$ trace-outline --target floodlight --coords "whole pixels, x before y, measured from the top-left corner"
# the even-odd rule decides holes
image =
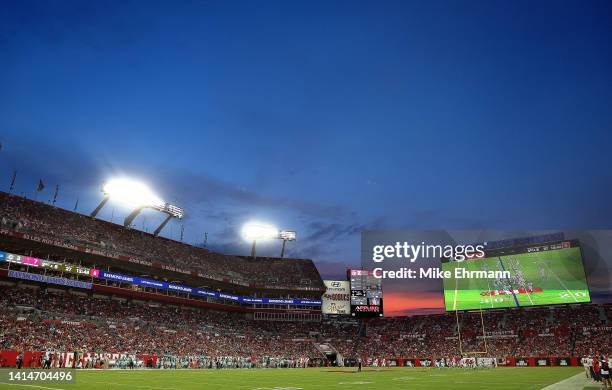
[[[129,227],[141,211],[145,208],[150,208],[164,213],[168,216],[165,219],[153,233],[156,237],[172,218],[182,219],[184,215],[183,209],[179,207],[165,202],[153,193],[151,189],[144,184],[140,182],[125,178],[116,178],[109,181],[103,186],[102,191],[105,196],[101,202],[91,214],[91,218],[95,218],[100,211],[110,199],[117,200],[121,202],[132,206],[136,208],[124,219],[124,226]]]
[[[257,240],[265,240],[272,239],[278,237],[278,229],[271,225],[254,222],[251,222],[244,225],[242,229],[242,235],[244,239],[252,242],[251,256],[254,258],[256,257],[256,244]]]
[[[245,239],[249,241],[254,240],[258,240],[273,239],[278,237],[278,229],[270,225],[255,223],[249,223],[244,225],[242,229],[242,235]]]
[[[150,207],[163,208],[165,203],[156,195],[143,183],[123,178],[109,180],[103,187],[103,192],[110,198],[138,207]]]
[[[279,239],[283,240],[280,258],[284,258],[285,246],[287,241],[296,241],[297,235],[295,231],[278,230],[276,227],[266,224],[251,222],[244,225],[242,229],[242,235],[245,240],[252,241],[252,246],[251,255],[254,259],[256,256],[256,244],[257,240]]]
[[[283,240],[280,257],[284,259],[285,249],[287,241],[294,241],[297,239],[297,235],[295,231],[279,231],[278,234],[278,238],[282,239]]]
[[[297,237],[297,235],[295,231],[281,231],[279,232],[278,233],[278,237],[283,240],[288,241],[295,241]]]

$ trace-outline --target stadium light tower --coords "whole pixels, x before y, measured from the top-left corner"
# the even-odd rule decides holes
[[[184,215],[183,209],[177,206],[164,202],[145,185],[142,183],[128,179],[120,178],[108,181],[103,187],[104,198],[101,202],[91,214],[91,218],[95,218],[99,212],[111,198],[136,208],[124,219],[124,226],[129,227],[133,221],[144,208],[150,208],[161,212],[167,215],[165,219],[153,233],[156,237],[172,218],[182,219]]]
[[[270,225],[258,223],[246,223],[242,229],[242,235],[246,241],[252,241],[251,257],[256,258],[256,245],[258,240],[282,239],[283,243],[281,251],[281,259],[284,255],[285,247],[287,241],[294,241],[296,238],[296,231],[280,231],[275,227]]]
[[[278,233],[278,237],[283,240],[280,258],[284,258],[285,248],[287,240],[288,241],[294,241],[297,239],[297,235],[295,231],[281,231]]]

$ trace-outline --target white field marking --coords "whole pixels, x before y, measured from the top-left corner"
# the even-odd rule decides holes
[[[577,374],[559,382],[550,385],[543,388],[542,390],[581,390],[585,386],[589,385],[589,380],[585,376],[584,372],[580,372],[582,373]]]
[[[394,378],[391,380],[398,381],[405,381],[417,379],[414,377],[397,377],[399,378]]]
[[[111,382],[88,381],[82,381],[81,379],[81,382],[88,383],[103,384],[107,384],[119,386],[126,386],[133,387],[150,389],[167,390],[180,390],[180,389],[172,387],[160,387],[141,385],[136,385],[123,383]]]
[[[487,279],[487,289],[489,293],[491,291],[489,279],[487,277],[486,281]],[[495,308],[494,307],[493,299],[490,299],[491,307],[491,308]]]
[[[347,385],[345,384],[352,385],[357,385],[370,384],[374,382],[355,381],[357,382],[338,382],[339,385]]]
[[[251,389],[253,390],[302,390],[302,388],[298,387],[258,387],[256,388]]]
[[[0,384],[4,385],[15,386],[20,386],[36,388],[44,389],[61,390],[65,390],[60,388],[54,387],[46,387],[42,386],[25,384],[15,383],[0,382]]]
[[[575,302],[579,302],[578,301],[574,295],[574,294],[570,292],[570,291],[560,279],[557,275],[556,273],[552,272],[550,268],[546,262],[544,262],[544,263],[546,267],[555,277],[561,285],[574,300]]]
[[[531,297],[531,295],[527,290],[526,288],[526,293],[529,300],[532,306],[534,305],[534,303]],[[535,261],[537,262],[537,258]]]
[[[457,311],[456,307],[457,303],[457,294],[458,284],[458,280],[459,279],[455,278],[455,288],[454,295],[453,310]]]

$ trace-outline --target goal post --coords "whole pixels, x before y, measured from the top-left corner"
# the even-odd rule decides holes
[[[488,353],[487,337],[486,332],[484,321],[484,316],[482,306],[479,311],[480,317],[480,322],[482,330],[482,334],[484,347],[484,351],[464,351],[463,348],[464,343],[463,342],[461,332],[461,325],[459,319],[459,311],[455,310],[456,317],[457,335],[460,353],[462,355],[487,355]]]

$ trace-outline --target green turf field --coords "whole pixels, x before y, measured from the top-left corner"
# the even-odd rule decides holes
[[[454,274],[455,268],[464,268],[469,271],[507,271],[511,272],[511,278],[500,280],[481,278],[450,278],[444,279],[444,289],[445,307],[447,311],[487,308],[498,308],[586,302],[590,302],[590,298],[579,247],[570,248],[489,258],[459,262],[452,262],[442,263],[442,270],[449,270]],[[481,292],[504,290],[503,286],[518,289],[529,285],[533,289],[540,288],[544,291],[524,294],[512,294],[492,296],[482,296]]]
[[[317,389],[492,389],[500,390],[511,389],[524,390],[541,388],[580,373],[583,368],[563,367],[536,368],[461,369],[391,368],[378,370],[367,368],[365,372],[356,373],[350,368],[269,369],[203,370],[90,370],[76,371],[76,384],[44,383],[39,382],[26,386],[0,384],[0,388],[13,389],[81,389],[85,390],[118,389],[156,390],[205,389],[284,390]]]

